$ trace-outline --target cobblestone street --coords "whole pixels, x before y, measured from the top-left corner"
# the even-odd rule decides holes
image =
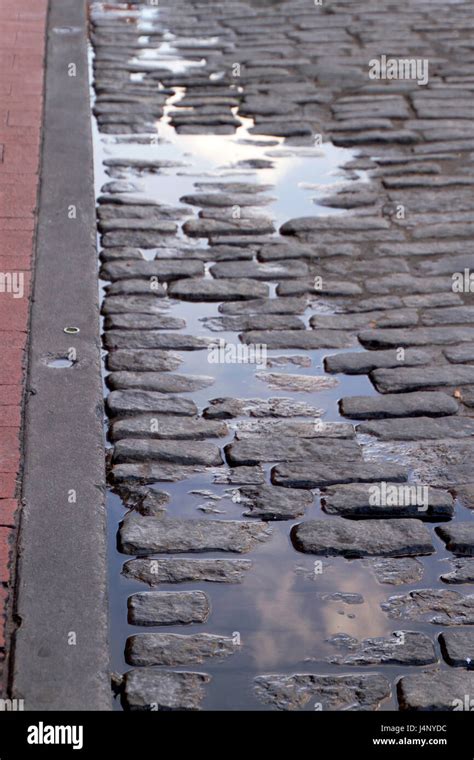
[[[111,635],[116,705],[127,709],[454,710],[474,693],[474,594],[474,477],[472,473],[474,384],[473,232],[474,228],[472,7],[468,3],[415,0],[398,5],[387,2],[167,2],[152,4],[91,4],[94,132],[108,420]]]
[[[260,734],[267,755],[294,719],[299,740],[306,722],[309,738],[342,754],[418,744],[427,758],[469,758],[470,712],[474,710],[474,81],[474,14],[468,0],[222,0],[31,0],[0,0],[0,608],[0,760],[61,745],[95,755],[105,741],[112,756],[127,759],[139,743],[160,749],[179,735],[181,751],[196,753],[196,732],[215,734],[214,712],[223,726]]]

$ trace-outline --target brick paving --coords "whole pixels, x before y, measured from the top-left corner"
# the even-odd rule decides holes
[[[0,347],[2,358],[0,365],[0,573],[2,610],[7,600],[12,579],[11,570],[14,560],[14,546],[21,489],[21,432],[31,284],[34,256],[35,214],[38,191],[43,92],[43,75],[47,0],[0,0],[0,274],[2,281],[0,292]],[[0,657],[4,660],[8,643],[5,637],[5,614],[0,625]]]
[[[129,558],[122,573],[136,582],[118,610],[128,670],[121,684],[125,708],[195,709],[209,704],[286,709],[451,709],[472,691],[474,521],[474,492],[472,431],[474,338],[471,288],[465,284],[474,260],[470,247],[474,228],[472,153],[474,104],[471,6],[462,2],[352,2],[210,3],[193,1],[154,6],[92,7],[96,119],[108,151],[102,156],[108,178],[99,198],[102,276],[108,283],[103,304],[112,465],[109,484],[129,510],[119,529],[119,550]],[[225,348],[216,360],[207,345],[218,333],[233,350],[263,345],[268,353],[266,367],[225,370]],[[317,205],[296,207],[278,173],[286,158],[315,167],[301,178],[316,196]],[[320,187],[319,135],[325,144],[349,149],[335,183]],[[376,79],[368,74],[380,57],[414,61],[413,71]],[[281,195],[292,208],[279,224],[272,216],[272,195]],[[155,668],[203,664],[207,675]],[[441,628],[461,625],[462,636],[438,639]],[[158,630],[125,640],[131,627],[156,626]],[[244,568],[228,557],[248,552],[252,564]],[[223,633],[244,630],[231,647]],[[377,674],[357,670],[364,665],[377,666]],[[315,585],[316,563],[325,569]],[[253,121],[235,134],[244,117]],[[233,666],[214,661],[221,653]],[[219,592],[217,581],[234,584]],[[137,581],[153,588],[138,592]]]

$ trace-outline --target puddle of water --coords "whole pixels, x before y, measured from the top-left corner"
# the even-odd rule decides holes
[[[254,123],[249,119],[241,118],[242,126],[237,129],[235,136],[223,135],[179,135],[169,123],[169,113],[175,103],[170,103],[165,109],[165,116],[157,124],[156,136],[151,135],[149,145],[124,144],[109,137],[103,138],[103,153],[106,157],[162,159],[182,162],[183,168],[176,170],[162,170],[158,173],[138,172],[140,186],[145,196],[158,199],[163,203],[176,207],[185,206],[179,201],[183,196],[197,193],[195,182],[250,182],[271,187],[267,194],[272,199],[268,205],[262,206],[261,214],[271,214],[277,227],[295,216],[334,215],[345,212],[338,209],[320,206],[313,201],[325,194],[330,186],[339,185],[346,174],[339,167],[353,158],[353,152],[327,143],[308,152],[308,148],[296,146],[286,149],[265,151],[260,144],[262,139],[253,139],[248,130]],[[255,171],[238,170],[237,163],[264,157],[271,161],[272,167]],[[137,173],[123,169],[113,172],[118,177],[133,180]],[[344,184],[355,181],[347,177]],[[274,138],[281,143],[283,138]],[[111,179],[105,175],[104,180]]]
[[[58,358],[60,359],[56,359],[48,361],[47,360],[47,364],[49,367],[56,368],[70,368],[74,366],[74,362],[68,359],[62,358]]]
[[[239,634],[243,646],[236,654],[226,659],[207,662],[199,666],[175,668],[205,671],[213,677],[207,688],[203,709],[216,710],[271,710],[255,699],[252,685],[254,677],[266,673],[288,674],[306,672],[329,674],[382,672],[392,683],[402,674],[417,669],[392,666],[341,667],[325,661],[338,651],[327,639],[341,632],[360,639],[388,635],[399,629],[424,632],[435,641],[439,630],[432,624],[390,620],[379,607],[391,594],[404,593],[419,587],[420,583],[396,587],[379,584],[361,561],[338,558],[315,558],[295,552],[289,540],[290,527],[298,522],[271,522],[274,535],[270,541],[243,557],[254,562],[241,584],[160,584],[159,590],[168,591],[201,589],[211,600],[211,615],[206,625],[167,626],[165,630],[171,633],[196,633],[205,631],[230,636]],[[125,511],[118,496],[109,493],[109,549],[112,591],[111,597],[112,659],[114,669],[122,673],[131,667],[124,660],[123,646],[127,636],[145,632],[140,627],[129,625],[126,620],[126,601],[129,595],[149,587],[120,575],[122,564],[127,558],[116,551],[116,522],[123,518]],[[162,488],[172,496],[168,511],[170,517],[204,517],[197,508],[206,498],[189,493],[195,489],[206,489],[222,496],[228,486],[209,485],[209,476],[200,473],[195,478],[175,484],[161,484]],[[423,586],[439,585],[438,576],[445,568],[448,552],[440,551],[435,558],[419,558],[425,568]],[[242,506],[227,498],[215,504],[226,513],[212,515],[212,519],[241,519]],[[363,604],[347,604],[337,601],[324,601],[320,596],[331,592],[357,593],[363,595]],[[313,506],[307,511],[306,518],[330,519],[320,508],[316,497]],[[394,696],[381,706],[382,710],[397,709]],[[229,557],[222,552],[209,552],[204,557]],[[147,627],[146,632],[163,631],[163,627]],[[315,571],[315,559],[322,561],[322,568]],[[315,709],[310,703],[306,710]],[[191,554],[182,557],[197,557]]]
[[[177,670],[203,670],[212,676],[202,708],[225,710],[261,710],[272,709],[254,699],[252,679],[264,673],[312,672],[316,673],[381,672],[393,683],[408,668],[392,667],[340,668],[324,661],[337,650],[325,640],[339,632],[360,638],[388,635],[399,627],[428,632],[434,641],[437,631],[430,624],[398,623],[387,618],[379,604],[393,593],[404,593],[420,585],[396,587],[379,584],[359,559],[323,558],[323,573],[314,573],[315,558],[295,552],[288,537],[294,521],[272,522],[273,539],[245,556],[254,563],[241,584],[160,584],[160,590],[202,589],[210,596],[212,612],[207,625],[143,628],[127,624],[127,596],[148,587],[119,574],[127,557],[117,552],[117,528],[126,511],[117,495],[108,491],[111,655],[113,671],[123,672],[129,668],[123,657],[126,636],[155,630],[180,633],[206,632],[232,635],[239,632],[243,646],[238,653],[226,659]],[[112,171],[112,175],[139,183],[141,192],[171,206],[181,206],[180,197],[197,192],[195,182],[247,182],[272,185],[270,205],[262,207],[262,214],[271,213],[277,226],[295,216],[345,213],[313,203],[326,191],[354,180],[352,175],[338,168],[353,158],[355,154],[327,143],[320,147],[284,144],[281,138],[252,137],[252,120],[239,117],[242,123],[234,135],[178,135],[170,125],[169,114],[183,98],[184,90],[177,88],[152,134],[114,137],[100,134],[93,119],[96,187],[97,196],[103,184],[112,177],[104,172],[103,159],[119,157],[175,160],[184,166],[157,172]],[[273,390],[255,376],[255,365],[209,364],[207,351],[172,352],[183,358],[178,373],[214,376],[213,386],[189,394],[201,410],[208,405],[209,399],[222,396],[265,399],[280,396],[302,401],[324,410],[324,421],[340,421],[337,400],[344,395],[376,395],[367,377],[338,375],[338,386],[320,392],[300,393]],[[156,486],[172,495],[168,510],[169,517],[206,518],[198,508],[207,498],[189,492],[201,488],[223,497],[228,487],[214,484],[209,473],[199,473],[190,480]],[[169,314],[186,319],[185,333],[239,343],[235,332],[210,332],[201,319],[220,315],[218,304],[165,301]],[[173,44],[177,38],[168,34],[163,42],[140,51],[135,60],[179,73],[202,65],[199,60],[183,58]],[[311,368],[286,365],[271,371],[305,375],[324,374],[323,357],[333,351],[269,350],[268,356],[301,355],[311,356]],[[419,558],[426,568],[422,586],[439,585],[439,575],[448,553],[441,549],[434,558]],[[148,46],[150,25],[160,19],[158,11],[144,7],[125,14],[137,23]],[[228,496],[214,503],[224,512],[209,514],[212,519],[241,519],[243,508]],[[360,593],[365,598],[363,604],[351,605],[321,599],[322,592]],[[240,168],[236,164],[258,158],[271,160],[270,167],[252,171]],[[311,313],[333,311],[332,305],[317,298],[303,317],[306,321]],[[305,517],[329,519],[321,509],[315,491],[315,500]],[[209,263],[213,252],[203,240],[189,242],[180,231],[177,242],[209,249]],[[230,436],[219,440],[221,447],[232,439],[236,420],[229,420]],[[394,697],[383,704],[382,710],[397,709]],[[206,557],[231,556],[220,553],[207,553]],[[214,37],[199,43],[215,44]],[[358,173],[357,180],[365,181],[364,175]],[[267,476],[272,464],[264,465]],[[376,457],[375,445],[370,455]]]

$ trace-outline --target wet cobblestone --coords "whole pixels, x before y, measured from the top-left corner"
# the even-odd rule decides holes
[[[461,663],[472,655],[473,596],[469,593],[474,549],[471,458],[474,341],[473,308],[465,273],[474,262],[468,248],[474,230],[470,125],[474,111],[471,61],[464,56],[472,24],[469,4],[413,1],[401,9],[388,3],[333,2],[328,8],[297,0],[271,4],[174,2],[91,5],[91,29],[98,152],[98,224],[105,295],[103,307],[111,450],[110,486],[129,510],[119,529],[119,551],[134,556],[123,565],[131,625],[173,625],[170,635],[157,632],[129,637],[121,701],[126,709],[204,709],[223,700],[229,709],[351,709],[449,710],[473,690],[472,675]],[[370,59],[384,53],[429,61],[429,80],[370,78]],[[427,503],[376,503],[371,498],[389,484],[397,494],[409,484],[430,488]],[[204,661],[207,674],[161,670]],[[394,620],[412,621],[416,629],[397,639]],[[222,558],[222,552],[249,552],[250,564]],[[360,605],[343,605],[343,596],[363,591]],[[441,633],[440,644],[432,625],[467,627]],[[169,497],[152,496],[165,482],[171,485]],[[352,645],[334,654],[334,636]],[[363,665],[376,665],[380,673],[355,672]],[[387,599],[385,584],[397,586],[398,594]],[[190,585],[178,593],[166,587],[176,582]],[[294,563],[308,560],[298,581]],[[212,553],[204,560],[185,555]]]

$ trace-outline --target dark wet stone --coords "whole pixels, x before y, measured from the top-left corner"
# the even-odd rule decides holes
[[[306,298],[274,298],[270,299],[257,299],[241,302],[240,301],[223,303],[219,307],[220,312],[227,315],[248,315],[253,314],[257,315],[276,314],[303,314],[307,306],[307,302]]]
[[[204,266],[202,262],[191,260],[169,260],[162,259],[150,261],[140,261],[134,260],[126,261],[110,262],[103,265],[100,275],[102,279],[114,281],[120,280],[137,278],[150,280],[152,278],[156,278],[161,281],[168,281],[180,278],[186,278],[199,277],[204,274]],[[153,291],[154,282],[149,284],[149,292]]]
[[[136,559],[127,561],[123,567],[122,572],[126,577],[146,583],[152,586],[162,583],[185,583],[197,581],[228,583],[240,583],[244,579],[244,575],[252,566],[252,562],[248,560],[208,559],[165,558],[157,560],[147,559]]]
[[[203,182],[199,181],[194,184],[197,189],[202,190],[207,193],[208,191],[236,194],[234,193],[250,194],[254,195],[274,189],[272,184],[263,184],[240,182],[229,182],[223,181]]]
[[[343,256],[325,261],[321,264],[326,272],[334,275],[345,273],[349,276],[351,275],[363,275],[363,279],[367,278],[371,278],[377,275],[399,275],[410,271],[407,261],[403,259],[391,257],[364,258],[344,257]],[[387,318],[395,319],[399,310],[398,308],[391,312],[387,310],[385,314],[376,314],[378,308],[374,307],[373,312],[373,316],[374,320],[379,320],[383,317]],[[400,321],[409,324],[409,319],[413,321],[414,313],[407,309],[400,309]],[[312,265],[312,272],[318,274],[318,264]],[[349,304],[343,311],[348,312],[351,308]],[[385,323],[377,326],[387,327],[391,325]]]
[[[229,419],[238,417],[245,413],[244,410],[245,402],[239,399],[227,398],[220,398],[218,399],[212,399],[210,402],[211,406],[204,409],[203,413],[203,417],[209,419]]]
[[[208,387],[214,383],[214,378],[203,376],[182,375],[167,373],[160,373],[143,371],[137,372],[120,371],[113,372],[107,376],[107,384],[112,390],[129,389],[134,389],[154,391],[164,393],[178,393],[195,391]]]
[[[203,686],[210,681],[210,676],[200,673],[178,672],[163,671],[152,668],[140,668],[127,672],[124,677],[123,697],[124,705],[127,710],[157,711],[164,710],[177,710],[181,711],[198,710],[205,695]]]
[[[379,197],[377,193],[354,188],[349,191],[343,191],[330,195],[325,196],[321,199],[319,199],[315,202],[319,205],[338,208],[350,209],[369,206],[373,205],[379,201]]]
[[[166,292],[162,284],[157,282],[156,278],[152,281],[149,279],[130,279],[118,280],[106,286],[105,289],[108,296],[148,296],[162,297],[166,296]]]
[[[243,315],[203,318],[202,321],[205,327],[213,331],[242,331],[258,329],[270,330],[277,329],[293,329],[304,330],[305,326],[304,322],[296,316],[290,315],[284,315],[266,314],[260,315],[256,314],[247,316]]]
[[[441,241],[430,241],[429,243],[411,242],[395,243],[388,245],[383,244],[379,248],[380,254],[394,256],[429,256],[449,254],[451,256],[455,254],[464,254],[466,248],[465,243],[461,241],[449,241],[449,243]],[[436,203],[439,203],[439,194],[436,194]],[[416,190],[416,197],[420,199],[420,194]],[[424,192],[422,197],[427,198]],[[444,190],[441,196],[444,197]]]
[[[166,333],[156,330],[108,330],[104,336],[104,344],[107,349],[150,349],[173,350],[197,350],[207,348],[210,340],[176,332]]]
[[[109,193],[113,194],[120,193],[131,193],[138,192],[139,188],[137,185],[127,181],[121,180],[111,181],[105,183],[101,188],[101,193]]]
[[[285,260],[283,259],[314,260],[318,262],[321,258],[329,258],[334,256],[338,256],[356,257],[360,252],[358,247],[348,243],[339,243],[335,245],[326,245],[323,247],[317,244],[304,244],[297,240],[285,237],[264,245],[260,249],[258,253],[258,259],[264,262],[269,261]]]
[[[321,416],[323,410],[303,402],[295,401],[291,398],[280,397],[267,399],[252,399],[218,398],[209,400],[210,406],[204,409],[203,416],[209,419],[228,419],[243,416],[248,416],[256,418],[283,418],[300,416],[313,418]]]
[[[102,249],[99,257],[101,262],[104,263],[120,260],[126,260],[130,259],[143,260],[143,256],[139,248],[137,249],[125,247],[117,247]],[[163,293],[157,295],[164,295],[164,288]]]
[[[306,294],[310,294],[318,296],[349,296],[356,296],[362,294],[362,289],[359,285],[344,278],[334,279],[323,278],[316,288],[315,281],[311,276],[306,278],[297,278],[282,282],[277,287],[276,292],[278,296],[283,297],[301,296]]]
[[[442,292],[451,290],[452,278],[444,277],[415,277],[411,274],[403,272],[399,273],[395,273],[371,279],[366,279],[365,284],[366,288],[370,293],[383,295],[390,294],[432,294],[438,292]]]
[[[99,206],[108,205],[113,205],[119,207],[139,206],[143,208],[146,207],[150,208],[150,212],[153,216],[153,209],[160,209],[164,206],[155,200],[157,199],[144,195],[141,191],[125,193],[116,194],[110,193],[99,196],[98,200]]]
[[[201,123],[195,124],[182,124],[176,125],[176,130],[178,134],[189,135],[207,135],[211,134],[222,135],[231,135],[235,134],[237,124],[223,124]],[[201,117],[203,123],[205,118]]]
[[[447,549],[457,555],[466,556],[474,556],[474,522],[459,522],[449,525],[436,527],[436,531],[440,537],[445,543]]]
[[[458,364],[474,362],[474,344],[465,343],[451,348],[444,349],[443,352],[447,359],[452,363]]]
[[[260,115],[269,116],[278,114],[283,115],[287,114],[291,103],[280,98],[269,96],[262,96],[258,97],[250,95],[246,95],[241,103],[240,112],[250,116]]]
[[[314,329],[344,329],[357,330],[363,327],[392,327],[413,326],[418,323],[418,316],[416,311],[412,310],[400,310],[395,311],[377,312],[368,312],[345,314],[341,314],[315,315],[310,318],[310,326]]]
[[[358,133],[350,133],[343,135],[338,133],[333,136],[333,142],[336,146],[349,147],[356,145],[365,145],[394,144],[411,145],[420,141],[420,136],[415,132],[407,130],[395,130],[369,130]]]
[[[439,175],[435,176],[429,175],[422,175],[408,175],[392,177],[387,177],[383,179],[383,184],[386,188],[391,189],[420,188],[439,188],[460,185],[470,185],[474,184],[474,179],[468,175],[455,175],[451,176],[445,175]],[[436,239],[436,235],[432,236]]]
[[[223,658],[231,655],[238,651],[238,647],[232,638],[204,633],[187,635],[160,633],[148,633],[131,636],[127,639],[125,654],[127,663],[136,666],[152,666],[156,665],[175,666],[201,663],[209,659]]]
[[[211,257],[214,262],[225,261],[248,261],[254,258],[255,252],[252,246],[245,246],[239,247],[232,245],[212,245],[213,241],[210,241],[210,250],[207,248],[198,248],[192,245],[185,249],[187,258],[197,258],[207,262]]]
[[[387,329],[371,330],[362,331],[358,336],[360,341],[365,348],[383,348],[411,346],[442,345],[447,345],[464,342],[474,341],[474,327],[426,327],[424,328],[414,328],[410,330]]]
[[[344,666],[387,665],[419,666],[436,663],[438,660],[432,640],[423,633],[404,631],[398,631],[387,637],[369,638],[358,642],[356,646],[351,647],[352,651],[348,653],[332,656],[328,658],[331,663]]]
[[[150,295],[120,296],[107,296],[104,300],[101,311],[103,315],[107,316],[112,315],[129,315],[129,313],[147,315],[162,315],[164,306],[159,297],[158,298],[154,290]],[[161,297],[165,295],[164,288],[161,292]]]
[[[146,121],[153,121],[154,118],[161,118],[163,102],[157,98],[157,102],[139,100],[132,102],[105,101],[102,99],[96,100],[93,109],[93,113],[98,117],[106,117],[105,123],[108,123],[108,119],[117,119],[119,124],[130,120],[130,124],[141,120]]]
[[[427,326],[438,325],[461,324],[470,324],[474,322],[474,308],[469,306],[455,307],[440,309],[431,309],[422,315],[421,319],[421,323]],[[452,273],[456,266],[455,262],[445,262],[449,267],[448,272]],[[470,257],[470,264],[474,266],[474,257]]]
[[[458,402],[452,397],[442,392],[415,392],[400,394],[388,394],[381,396],[361,396],[345,397],[340,400],[341,414],[354,419],[372,419],[390,417],[428,416],[432,417],[456,414],[458,407]]]
[[[403,676],[397,684],[398,699],[400,710],[419,711],[449,711],[472,710],[471,696],[474,692],[474,673],[467,673],[459,671],[445,670],[435,672],[431,670],[426,672]]]
[[[295,437],[283,437],[271,438],[256,435],[240,440],[236,440],[225,447],[226,458],[231,466],[252,465],[262,462],[291,461],[303,462],[307,461],[324,462],[335,459],[353,461],[362,460],[361,447],[353,440],[306,439]]]
[[[211,207],[202,209],[198,213],[199,220],[214,220],[224,222],[230,220],[231,222],[235,220],[236,217],[235,208],[209,208]],[[261,223],[265,222],[269,224],[272,222],[272,218],[260,212],[261,210],[248,207],[240,208],[238,219],[244,222],[250,222]],[[254,235],[259,233],[250,233]]]
[[[314,232],[331,231],[334,229],[334,219],[330,217],[308,216],[291,219],[280,227],[280,234],[285,235],[295,235]],[[375,217],[352,215],[338,217],[338,230],[342,231],[347,230],[357,230],[361,231],[374,230],[383,230],[389,228],[389,223],[384,219],[380,217]]]
[[[405,349],[403,361],[399,357],[399,351],[395,350],[375,351],[364,351],[343,353],[325,357],[324,364],[326,372],[350,374],[367,374],[373,370],[380,368],[387,368],[403,366],[415,366],[428,364],[432,360],[433,356],[432,352],[416,349]]]
[[[354,337],[348,332],[333,330],[275,330],[271,331],[250,331],[242,333],[241,338],[242,342],[248,344],[265,344],[268,349],[297,349],[312,350],[324,348],[342,348],[354,345]]]
[[[185,95],[179,102],[180,107],[185,108],[191,107],[228,106],[232,108],[239,105],[239,98],[233,97],[231,95],[232,91],[229,90],[229,95],[200,95],[195,97],[191,95]],[[182,48],[181,44],[177,42],[176,47],[181,50]],[[209,52],[207,48],[205,52]],[[195,55],[195,50],[192,51]]]
[[[234,193],[234,194],[219,192],[214,193],[205,193],[189,194],[180,198],[180,202],[201,207],[231,207],[236,206],[240,207],[255,206],[260,206],[265,205],[271,202],[271,198],[261,196],[254,193]]]
[[[270,539],[271,529],[264,524],[251,521],[196,519],[171,519],[139,516],[131,513],[124,518],[119,534],[121,551],[139,556],[158,553],[167,554],[218,551],[245,553],[256,547],[260,542]]]
[[[166,396],[159,393],[136,390],[131,390],[127,391],[112,391],[107,398],[107,408],[111,417],[120,417],[151,412],[151,413],[194,417],[198,411],[196,405],[190,400],[172,396]]]
[[[362,518],[371,517],[412,517],[420,519],[452,517],[454,509],[453,499],[449,492],[435,489],[428,488],[428,503],[424,504],[424,491],[417,492],[416,484],[399,484],[386,483],[376,484],[378,493],[383,485],[387,504],[374,504],[374,484],[346,484],[329,487],[321,494],[325,513],[345,517]]]
[[[152,415],[138,415],[133,417],[116,420],[110,425],[109,436],[113,442],[124,438],[149,438],[183,440],[203,440],[209,438],[228,436],[228,429],[225,423],[217,421],[207,420],[199,418],[178,417],[174,416],[157,418]]]
[[[310,520],[300,523],[293,528],[291,534],[292,541],[297,551],[324,556],[343,556],[350,558],[373,556],[399,557],[434,553],[430,533],[425,525],[416,520],[405,519],[395,520],[378,520],[350,521],[336,517],[331,520]]]
[[[238,262],[228,261],[215,264],[210,268],[211,275],[217,279],[230,278],[240,278],[245,277],[264,280],[278,280],[290,278],[303,277],[308,275],[308,267],[306,263],[301,261],[270,263],[259,264],[254,262]]]
[[[264,158],[255,158],[253,159],[247,159],[239,160],[234,166],[240,169],[271,169],[274,165],[272,161]]]
[[[128,157],[114,157],[112,158],[104,159],[103,164],[108,167],[132,168],[133,169],[153,171],[165,168],[171,168],[184,166],[181,162],[177,162],[172,160],[155,159]]]
[[[378,557],[368,559],[365,561],[372,570],[378,582],[391,585],[401,585],[414,583],[422,579],[424,572],[424,566],[420,561],[414,558],[382,558]]]
[[[358,675],[328,675],[306,674],[284,675],[268,675],[258,676],[255,680],[255,690],[257,698],[263,703],[270,704],[281,710],[296,710],[305,708],[309,703],[319,705],[322,711],[355,710],[359,711],[376,710],[381,703],[390,696],[390,684],[382,675],[373,673]]]
[[[474,631],[468,628],[457,630],[452,630],[444,632],[440,635],[440,642],[443,655],[448,664],[455,667],[462,667],[471,669],[474,658]]]
[[[248,247],[256,248],[261,246],[273,239],[273,236],[269,234],[265,235],[256,234],[252,235],[248,234],[240,234],[236,233],[231,235],[221,235],[217,234],[207,241],[210,247],[219,246],[234,247],[237,249]]]
[[[377,390],[383,393],[393,393],[410,391],[428,387],[446,387],[458,385],[474,384],[474,367],[461,365],[457,366],[439,366],[416,368],[377,369],[371,373],[371,378]]]
[[[128,598],[128,622],[133,625],[153,626],[158,625],[172,625],[198,623],[206,622],[210,613],[210,603],[206,594],[200,591],[163,592],[148,591],[134,594]]]
[[[457,294],[438,292],[434,293],[407,295],[400,294],[394,295],[381,295],[359,300],[346,305],[345,312],[356,313],[375,310],[394,310],[405,307],[410,309],[431,308],[437,308],[444,305],[451,305],[457,302]],[[384,327],[389,327],[389,325],[384,325]]]
[[[387,613],[390,618],[400,618],[422,622],[427,622],[437,625],[474,625],[474,595],[464,595],[456,591],[441,589],[422,589],[408,592],[407,594],[390,597],[387,601],[381,604],[382,609]]]
[[[162,221],[157,227],[157,231],[141,230],[116,230],[103,233],[101,239],[101,243],[104,248],[114,248],[124,246],[150,248],[160,247],[166,245],[167,237],[174,235],[177,231],[177,225],[171,222]],[[110,263],[103,266],[112,266],[116,264]],[[102,279],[109,279],[105,275]]]
[[[465,386],[460,389],[455,389],[454,393],[461,401],[464,407],[470,409],[474,408],[474,386]]]
[[[209,126],[214,133],[213,127],[222,125],[236,128],[242,124],[230,111],[220,113],[204,114],[196,112],[182,112],[176,110],[170,112],[171,122],[176,127],[179,133],[182,127],[196,126],[205,127],[202,134],[205,134]],[[234,129],[231,129],[228,134],[233,134]],[[227,132],[219,132],[220,135]],[[186,134],[185,130],[182,134]]]
[[[474,435],[474,419],[465,417],[454,416],[437,419],[426,417],[388,419],[362,423],[357,426],[358,432],[375,436],[379,439],[385,441],[393,440],[410,441],[429,439],[437,440],[448,438],[466,438]]]
[[[186,322],[182,319],[172,317],[165,315],[128,313],[130,314],[116,314],[105,317],[104,324],[104,329],[107,331],[111,329],[134,330],[141,330],[155,329],[168,330],[181,329],[186,327]]]
[[[148,462],[164,462],[175,463],[179,465],[191,465],[218,466],[222,464],[222,460],[219,448],[211,443],[186,441],[185,445],[182,441],[130,438],[117,440],[114,450],[113,461],[117,463]]]
[[[143,514],[152,514],[161,515],[166,512],[166,506],[170,500],[170,496],[168,493],[144,486],[130,485],[132,486],[124,485],[115,489],[125,506]]]
[[[170,234],[172,227],[170,220],[174,222],[181,217],[188,216],[190,210],[184,207],[175,207],[160,205],[141,204],[138,198],[137,203],[133,204],[102,203],[98,208],[97,215],[99,220],[98,228],[101,233],[106,233],[116,231],[138,231],[155,232],[163,234]],[[178,226],[174,223],[175,233]]]
[[[274,227],[271,220],[245,219],[233,219],[229,218],[224,220],[208,219],[189,219],[183,226],[183,231],[190,237],[210,237],[218,235],[224,236],[231,235],[262,235],[274,233]]]
[[[241,467],[234,469],[224,469],[216,470],[213,474],[213,483],[218,484],[223,484],[236,486],[239,485],[262,485],[265,481],[265,474],[263,470],[259,465],[254,467]]]
[[[196,473],[204,471],[204,466],[181,466],[174,464],[169,464],[161,463],[136,463],[117,464],[112,467],[111,472],[111,478],[114,484],[121,486],[135,483],[142,484],[152,484],[160,482],[175,482],[195,477]]]
[[[313,129],[309,123],[285,123],[274,121],[266,121],[249,128],[249,133],[257,135],[269,135],[279,137],[307,137],[313,135]]]
[[[356,436],[354,428],[350,423],[328,422],[324,422],[320,420],[313,422],[287,421],[276,420],[258,420],[240,421],[234,437],[238,440],[256,436],[267,435],[272,438],[281,436],[294,438],[327,439],[352,439]]]
[[[453,584],[474,583],[474,559],[466,558],[449,559],[450,565],[453,569],[453,570],[440,576],[441,580],[449,584]]]
[[[171,371],[177,368],[182,363],[182,359],[178,355],[173,354],[169,351],[164,351],[148,349],[140,350],[129,350],[123,349],[109,352],[106,359],[106,366],[109,371],[145,371],[154,372]]]
[[[296,464],[280,464],[274,467],[271,472],[272,484],[292,488],[320,488],[338,484],[364,482],[378,482],[382,479],[394,482],[403,482],[407,480],[407,470],[403,466],[390,463],[368,463],[352,462],[346,466],[343,461],[332,464],[327,464],[316,462],[312,462],[303,466]]]
[[[258,487],[240,487],[239,492],[241,499],[240,504],[248,509],[243,514],[249,517],[259,518],[263,520],[283,520],[292,519],[304,515],[305,511],[313,502],[313,494],[305,490],[287,490],[266,485]]]
[[[211,280],[201,279],[179,280],[170,284],[168,291],[170,297],[191,301],[230,301],[252,299],[268,296],[268,286],[264,283],[242,278],[243,279]]]

